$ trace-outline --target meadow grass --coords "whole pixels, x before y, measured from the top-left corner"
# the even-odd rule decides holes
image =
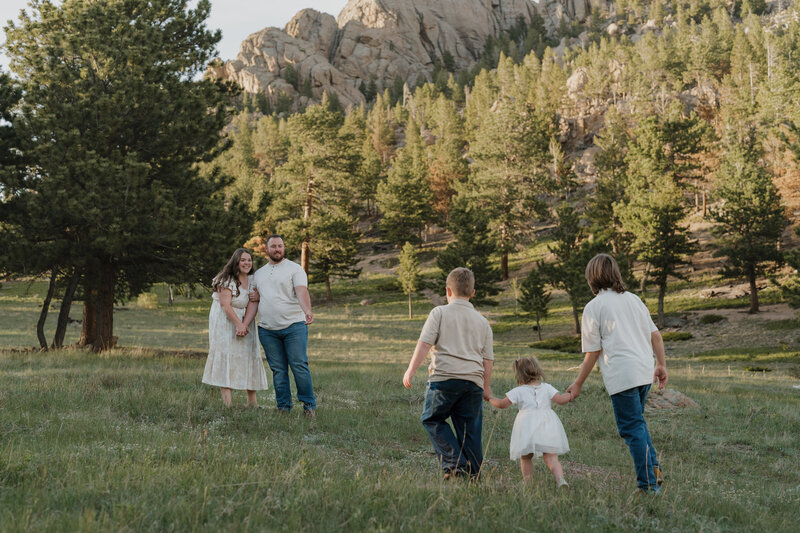
[[[224,409],[216,389],[200,384],[206,347],[208,300],[179,299],[167,308],[164,287],[156,287],[157,309],[126,306],[115,313],[115,330],[123,347],[98,355],[74,348],[45,354],[25,348],[36,344],[34,328],[41,299],[42,284],[5,283],[0,290],[0,401],[0,527],[3,531],[212,530],[408,531],[603,530],[795,531],[800,490],[800,395],[797,351],[783,346],[724,348],[669,360],[670,385],[698,402],[701,408],[650,412],[647,419],[667,475],[662,498],[637,497],[631,459],[615,428],[610,403],[597,373],[593,373],[576,403],[556,408],[570,438],[571,452],[561,458],[571,489],[558,492],[547,469],[537,460],[533,484],[524,486],[517,463],[508,460],[508,443],[515,413],[485,406],[483,443],[487,461],[481,483],[444,482],[420,420],[424,387],[423,369],[408,391],[399,382],[431,303],[415,301],[415,318],[409,320],[404,297],[390,289],[388,276],[373,275],[354,283],[337,283],[335,305],[315,304],[316,323],[310,329],[309,354],[319,410],[316,423],[303,418],[296,408],[290,416],[278,416],[271,390],[258,394],[264,410],[246,410],[242,393],[234,394],[236,408]],[[497,327],[493,389],[498,396],[514,386],[510,361],[521,355],[537,352],[553,385],[562,390],[573,380],[581,355],[530,348],[536,336],[525,316],[513,314],[513,303],[504,298],[489,314]],[[553,313],[542,326],[546,336],[569,335],[572,323],[565,300],[556,298]],[[74,342],[80,329],[72,325],[66,342]],[[772,372],[748,372],[754,361]],[[375,302],[367,307],[358,304],[366,295]]]

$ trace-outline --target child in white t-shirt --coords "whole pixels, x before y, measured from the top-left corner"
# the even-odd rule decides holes
[[[530,482],[532,478],[532,455],[542,456],[545,463],[551,471],[559,487],[569,486],[563,476],[563,470],[557,456],[569,452],[569,444],[562,424],[555,412],[551,408],[551,401],[561,405],[571,402],[572,393],[559,394],[553,386],[545,382],[545,376],[536,356],[517,359],[513,364],[516,380],[519,386],[507,392],[505,399],[489,398],[490,403],[495,407],[504,409],[515,403],[519,410],[513,426],[510,445],[510,457],[513,461],[519,458],[524,481]]]
[[[639,489],[642,493],[660,494],[663,475],[644,415],[645,401],[651,385],[655,381],[662,390],[668,381],[663,340],[646,307],[639,297],[627,291],[616,262],[609,254],[599,254],[589,261],[586,268],[586,279],[595,297],[585,306],[582,318],[582,349],[586,354],[578,376],[568,390],[576,399],[580,394],[582,386],[595,364],[599,364],[604,383],[611,400],[619,434],[626,442],[633,460]]]

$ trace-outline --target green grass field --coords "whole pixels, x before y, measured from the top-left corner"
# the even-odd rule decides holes
[[[547,469],[538,461],[533,485],[523,485],[517,464],[508,460],[508,442],[515,412],[484,408],[485,472],[479,485],[443,481],[419,418],[425,379],[420,371],[410,392],[399,383],[430,303],[419,299],[413,320],[407,318],[404,297],[391,291],[386,278],[375,276],[335,286],[336,305],[315,304],[316,323],[310,328],[310,360],[319,407],[318,421],[312,422],[295,412],[287,417],[277,415],[270,390],[258,396],[264,410],[245,410],[243,393],[234,394],[235,408],[223,409],[217,390],[200,384],[206,347],[208,298],[178,301],[168,309],[161,286],[157,310],[127,305],[115,312],[115,329],[122,347],[100,355],[76,349],[42,353],[29,349],[36,344],[35,330],[42,284],[4,283],[0,296],[0,531],[184,531],[189,530],[442,531],[575,531],[602,530],[693,531],[796,530],[800,487],[800,389],[800,357],[797,346],[771,346],[768,336],[751,347],[727,347],[669,358],[670,385],[698,402],[701,408],[650,412],[647,419],[667,477],[662,498],[637,497],[631,459],[615,428],[611,406],[598,374],[592,375],[576,403],[557,408],[573,448],[562,460],[571,489],[558,492]],[[497,329],[494,392],[499,395],[512,387],[511,360],[529,352],[535,337],[528,320],[515,314],[508,295],[490,312]],[[538,350],[550,382],[561,390],[572,381],[581,355]],[[569,309],[556,297],[554,313],[544,324],[545,337],[569,334]],[[73,325],[66,342],[74,342],[80,329]],[[366,294],[374,304],[359,306]],[[672,302],[686,297],[677,291]]]

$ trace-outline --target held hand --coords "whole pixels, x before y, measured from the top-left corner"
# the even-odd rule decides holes
[[[658,390],[664,389],[667,383],[668,379],[666,368],[664,365],[656,365],[654,375],[654,381],[658,383]]]
[[[257,289],[252,289],[254,290],[249,293],[249,301],[254,302],[259,302],[260,300],[260,294]]]
[[[491,397],[492,393],[491,388],[488,386],[484,388],[483,397],[484,401],[489,401]]]
[[[248,332],[248,327],[243,324],[239,324],[236,328],[236,336],[246,336]]]
[[[411,381],[415,373],[411,369],[407,369],[403,377],[403,384],[406,388],[410,389],[412,387],[412,383]]]
[[[305,324],[308,325],[312,324],[314,319],[313,313],[311,312],[309,312],[305,314]]]
[[[568,393],[572,395],[572,399],[569,401],[573,401],[579,397],[581,389],[581,386],[580,386],[575,383],[573,383],[566,389],[566,393]]]

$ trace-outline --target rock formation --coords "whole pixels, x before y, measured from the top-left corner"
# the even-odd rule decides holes
[[[374,79],[378,89],[388,88],[398,77],[411,86],[420,74],[429,78],[435,63],[450,53],[457,69],[469,68],[478,60],[488,37],[499,35],[521,19],[528,23],[537,9],[548,27],[555,28],[562,17],[582,19],[590,14],[589,0],[543,0],[539,3],[529,0],[350,0],[337,18],[311,9],[300,10],[284,29],[268,28],[251,35],[242,43],[237,59],[208,67],[211,75],[237,82],[245,92],[266,94],[274,104],[283,92],[302,106],[308,103],[308,96],[301,96],[297,88],[309,83],[314,98],[319,99],[324,91],[337,94],[343,105],[357,104],[365,100],[358,88]],[[292,69],[298,74],[299,82],[290,83],[286,78]]]

